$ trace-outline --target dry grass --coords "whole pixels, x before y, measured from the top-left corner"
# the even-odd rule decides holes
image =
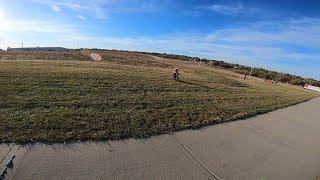
[[[273,84],[268,84],[257,79],[243,80],[241,75],[231,72],[214,68],[204,65],[200,66],[194,62],[157,58],[151,56],[134,53],[126,53],[114,51],[101,52],[105,62],[98,63],[83,61],[0,61],[0,139],[4,142],[30,142],[39,141],[46,142],[112,139],[131,137],[139,138],[188,128],[196,128],[211,124],[234,120],[288,106],[314,98],[317,94],[298,88],[294,88]],[[180,67],[182,72],[181,81],[177,82],[170,79],[172,67]]]

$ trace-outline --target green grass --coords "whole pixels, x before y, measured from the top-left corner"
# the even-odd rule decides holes
[[[319,95],[296,87],[284,86],[277,84],[268,84],[255,78],[245,81],[237,74],[203,65],[202,68],[190,62],[152,59],[158,63],[130,64],[107,61],[100,63],[72,61],[0,61],[0,142],[56,142],[82,140],[91,140],[114,139],[131,137],[138,138],[189,128],[196,128],[211,124],[234,120],[288,106],[314,98]],[[182,71],[181,81],[177,82],[170,79],[172,68],[178,65]]]

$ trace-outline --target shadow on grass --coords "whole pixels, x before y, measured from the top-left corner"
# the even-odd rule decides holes
[[[216,88],[212,88],[212,87],[200,84],[192,83],[193,82],[188,82],[183,80],[179,80],[178,82],[190,85],[201,87],[207,89],[216,90]]]
[[[204,85],[191,82],[188,82],[183,80],[179,80],[178,82],[190,85],[195,86],[201,87],[206,89],[217,90],[217,88],[215,88],[208,86]],[[244,84],[240,82],[232,82],[228,85],[235,87],[244,88],[249,88],[250,86],[246,84]]]

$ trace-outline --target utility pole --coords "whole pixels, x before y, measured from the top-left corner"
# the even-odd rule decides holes
[[[250,77],[252,74],[253,68],[251,66],[251,69],[249,75]]]
[[[77,50],[79,53],[79,58],[78,56],[79,59],[77,60],[81,60],[81,52],[79,47],[79,43],[77,43]]]
[[[23,48],[23,41],[22,43],[22,50]]]

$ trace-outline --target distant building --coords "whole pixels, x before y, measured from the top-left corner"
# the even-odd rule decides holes
[[[0,47],[0,52],[3,51]]]
[[[67,51],[67,49],[62,47],[34,47],[18,48],[12,48],[8,47],[7,50],[8,51],[25,51],[23,52],[28,51],[36,51],[47,52],[47,51],[62,52]]]
[[[304,88],[310,90],[315,91],[320,93],[320,87],[313,86],[311,85],[305,84]]]

